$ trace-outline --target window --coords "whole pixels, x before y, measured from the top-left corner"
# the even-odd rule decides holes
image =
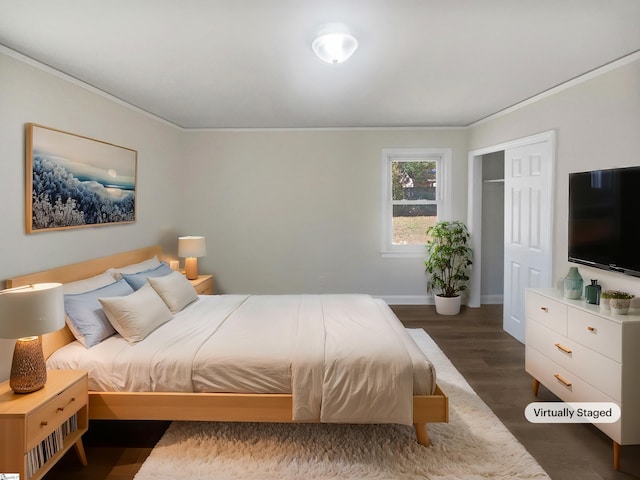
[[[423,254],[427,239],[426,232],[427,228],[438,220],[448,218],[449,193],[447,172],[450,168],[452,154],[449,148],[425,148],[423,149],[384,149],[382,153],[383,173],[383,231],[382,252],[383,256],[418,256]]]

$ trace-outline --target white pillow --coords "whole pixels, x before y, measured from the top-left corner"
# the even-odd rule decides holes
[[[149,259],[135,264],[131,264],[126,266],[114,268],[110,268],[107,273],[111,274],[113,279],[118,280],[122,278],[121,274],[133,274],[141,272],[147,270],[153,269],[159,266],[160,262],[156,256]]]
[[[78,294],[92,291],[110,284],[114,283],[114,277],[110,274],[106,272],[95,276],[80,280],[63,284],[63,294]]]
[[[174,318],[164,302],[150,285],[147,284],[133,293],[126,296],[103,298],[98,298],[108,319],[118,333],[127,340],[130,344],[134,344],[142,340],[159,326]]]
[[[162,299],[173,314],[178,312],[188,305],[197,300],[198,296],[192,284],[188,281],[184,275],[176,271],[167,275],[159,277],[148,277],[147,281]]]

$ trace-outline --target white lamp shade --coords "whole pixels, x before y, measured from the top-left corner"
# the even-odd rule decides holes
[[[358,46],[357,40],[351,35],[347,33],[328,33],[319,36],[312,42],[312,48],[315,54],[322,60],[328,63],[333,64],[342,63],[353,55]]]
[[[186,236],[182,237],[179,237],[178,250],[178,257],[202,257],[206,255],[206,248],[205,237],[201,236]]]
[[[65,326],[64,300],[62,284],[58,283],[43,283],[14,288],[0,291],[0,338],[13,339],[40,335],[58,330]]]

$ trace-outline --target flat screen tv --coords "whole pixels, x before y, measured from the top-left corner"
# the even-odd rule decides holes
[[[569,174],[569,208],[568,257],[569,261],[594,267],[640,277],[640,166],[575,173]]]

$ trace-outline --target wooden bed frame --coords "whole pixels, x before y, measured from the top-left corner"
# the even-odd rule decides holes
[[[89,419],[144,420],[234,421],[241,422],[292,422],[292,394],[241,394],[219,393],[141,392],[104,392],[90,391],[89,396]],[[5,282],[8,288],[37,283],[50,282],[66,283],[90,277],[102,273],[109,268],[137,263],[155,256],[162,258],[161,246],[152,246],[9,279]],[[448,398],[438,385],[434,395],[413,395],[413,420],[418,442],[425,447],[429,445],[427,422],[448,422]],[[65,328],[41,337],[45,358],[49,357],[57,349],[75,340],[69,329]]]

